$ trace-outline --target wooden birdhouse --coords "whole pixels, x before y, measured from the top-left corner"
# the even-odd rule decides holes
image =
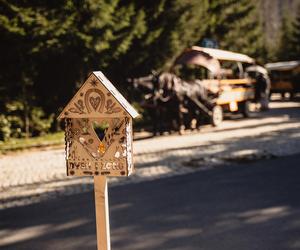
[[[104,75],[100,70],[91,74],[61,113],[58,118],[65,119],[65,132],[66,152],[67,174],[75,176],[127,176],[131,174],[133,170],[132,151],[132,119],[138,116],[137,112],[127,101]]]

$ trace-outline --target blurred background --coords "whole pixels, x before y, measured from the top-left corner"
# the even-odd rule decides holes
[[[194,1],[168,1],[164,0],[144,1],[117,0],[113,1],[90,0],[84,1],[8,1],[2,0],[0,11],[1,49],[0,74],[0,140],[4,141],[9,139],[36,136],[59,131],[60,127],[56,118],[62,108],[73,95],[90,72],[96,70],[102,70],[113,83],[128,97],[130,91],[126,79],[147,75],[152,70],[160,71],[169,67],[177,56],[185,49],[193,45],[205,46],[212,42],[214,47],[247,54],[261,64],[276,61],[299,60],[300,46],[300,9],[298,0],[274,1],[230,1],[226,0]]]
[[[217,250],[293,250],[300,249],[300,184],[299,180],[300,144],[300,60],[300,0],[99,0],[0,0],[0,250],[29,249],[96,249],[93,177],[66,177],[64,138],[64,124],[56,118],[91,72],[101,70],[142,115],[134,123],[134,153],[135,173],[127,178],[109,178],[109,191],[111,223],[111,238],[113,249],[136,250],[154,249]],[[194,71],[193,67],[186,69],[187,82],[179,80],[181,88],[168,89],[168,81],[179,78],[164,78],[183,53],[192,47],[208,60],[220,54],[240,59],[221,64],[224,75],[213,76],[204,71]],[[227,90],[229,94],[250,92],[252,98],[229,101],[216,105]],[[203,95],[204,82],[218,81],[217,92]],[[258,82],[265,84],[264,101],[256,99]],[[183,100],[168,101],[182,91]],[[212,118],[216,110],[216,121],[202,118]],[[192,96],[200,90],[199,99]],[[195,76],[202,76],[199,84]],[[217,54],[211,57],[207,50]],[[238,55],[227,51],[242,53]]]

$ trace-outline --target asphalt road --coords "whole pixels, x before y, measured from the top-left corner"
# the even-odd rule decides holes
[[[141,182],[194,172],[209,167],[227,162],[243,160],[254,158],[258,159],[287,156],[300,153],[300,100],[291,102],[281,101],[274,101],[270,103],[270,110],[266,112],[255,112],[247,119],[237,115],[228,118],[218,127],[202,126],[200,131],[189,131],[184,135],[173,134],[135,140],[133,145],[135,169],[135,173],[127,178],[109,178],[110,186],[123,185]],[[17,206],[21,207],[34,203],[81,193],[92,190],[92,178],[66,177],[66,171],[64,146],[60,148],[51,149],[47,148],[37,150],[14,153],[6,155],[0,155],[0,211]],[[145,133],[140,134],[144,137]]]
[[[221,166],[194,173],[127,185],[113,187],[109,189],[110,200],[112,250],[158,250],[180,250],[288,250],[300,249],[300,154],[268,160],[263,160],[250,163]],[[9,208],[0,212],[0,249],[11,250],[24,249],[37,250],[60,249],[69,250],[96,249],[93,192],[87,192],[20,207]]]

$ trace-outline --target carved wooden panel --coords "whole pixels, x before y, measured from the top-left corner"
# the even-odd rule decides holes
[[[127,176],[131,174],[133,170],[132,155],[132,118],[128,116],[117,118],[78,118],[66,119],[66,148],[67,174],[76,176],[93,175],[118,176]]]
[[[127,176],[132,173],[133,169],[132,152],[132,118],[139,116],[136,111],[104,75],[102,72],[98,71],[91,74],[61,113],[58,118],[60,119],[64,118],[66,123],[65,132],[66,149],[67,175],[82,176],[88,175],[93,176]]]
[[[99,78],[99,71],[97,76],[95,73],[91,74],[76,94],[60,114],[59,119],[64,118],[77,118],[110,117],[119,117],[128,115],[129,113],[134,119],[138,114],[133,108],[125,99],[114,87],[102,73],[102,78]],[[106,82],[106,85],[103,84]],[[101,79],[102,81],[98,80]]]

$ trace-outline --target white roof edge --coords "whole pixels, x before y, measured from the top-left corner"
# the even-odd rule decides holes
[[[250,66],[245,69],[247,71],[245,72],[250,71],[257,71],[261,73],[267,75],[265,74],[269,74],[268,73],[267,69],[259,65],[252,65]]]
[[[288,69],[299,66],[300,64],[300,60],[298,61],[294,60],[296,61],[284,61],[272,63],[269,63],[265,64],[265,67],[270,70],[275,69]]]
[[[101,71],[93,71],[92,73],[100,80],[107,89],[116,99],[125,110],[129,113],[132,118],[135,118],[140,115],[138,113],[134,108],[123,96],[114,86],[108,79]]]
[[[202,51],[217,59],[222,60],[229,60],[245,62],[250,63],[255,63],[255,60],[252,58],[244,54],[234,52],[218,49],[208,48],[196,46],[192,46],[192,49],[195,50]]]

